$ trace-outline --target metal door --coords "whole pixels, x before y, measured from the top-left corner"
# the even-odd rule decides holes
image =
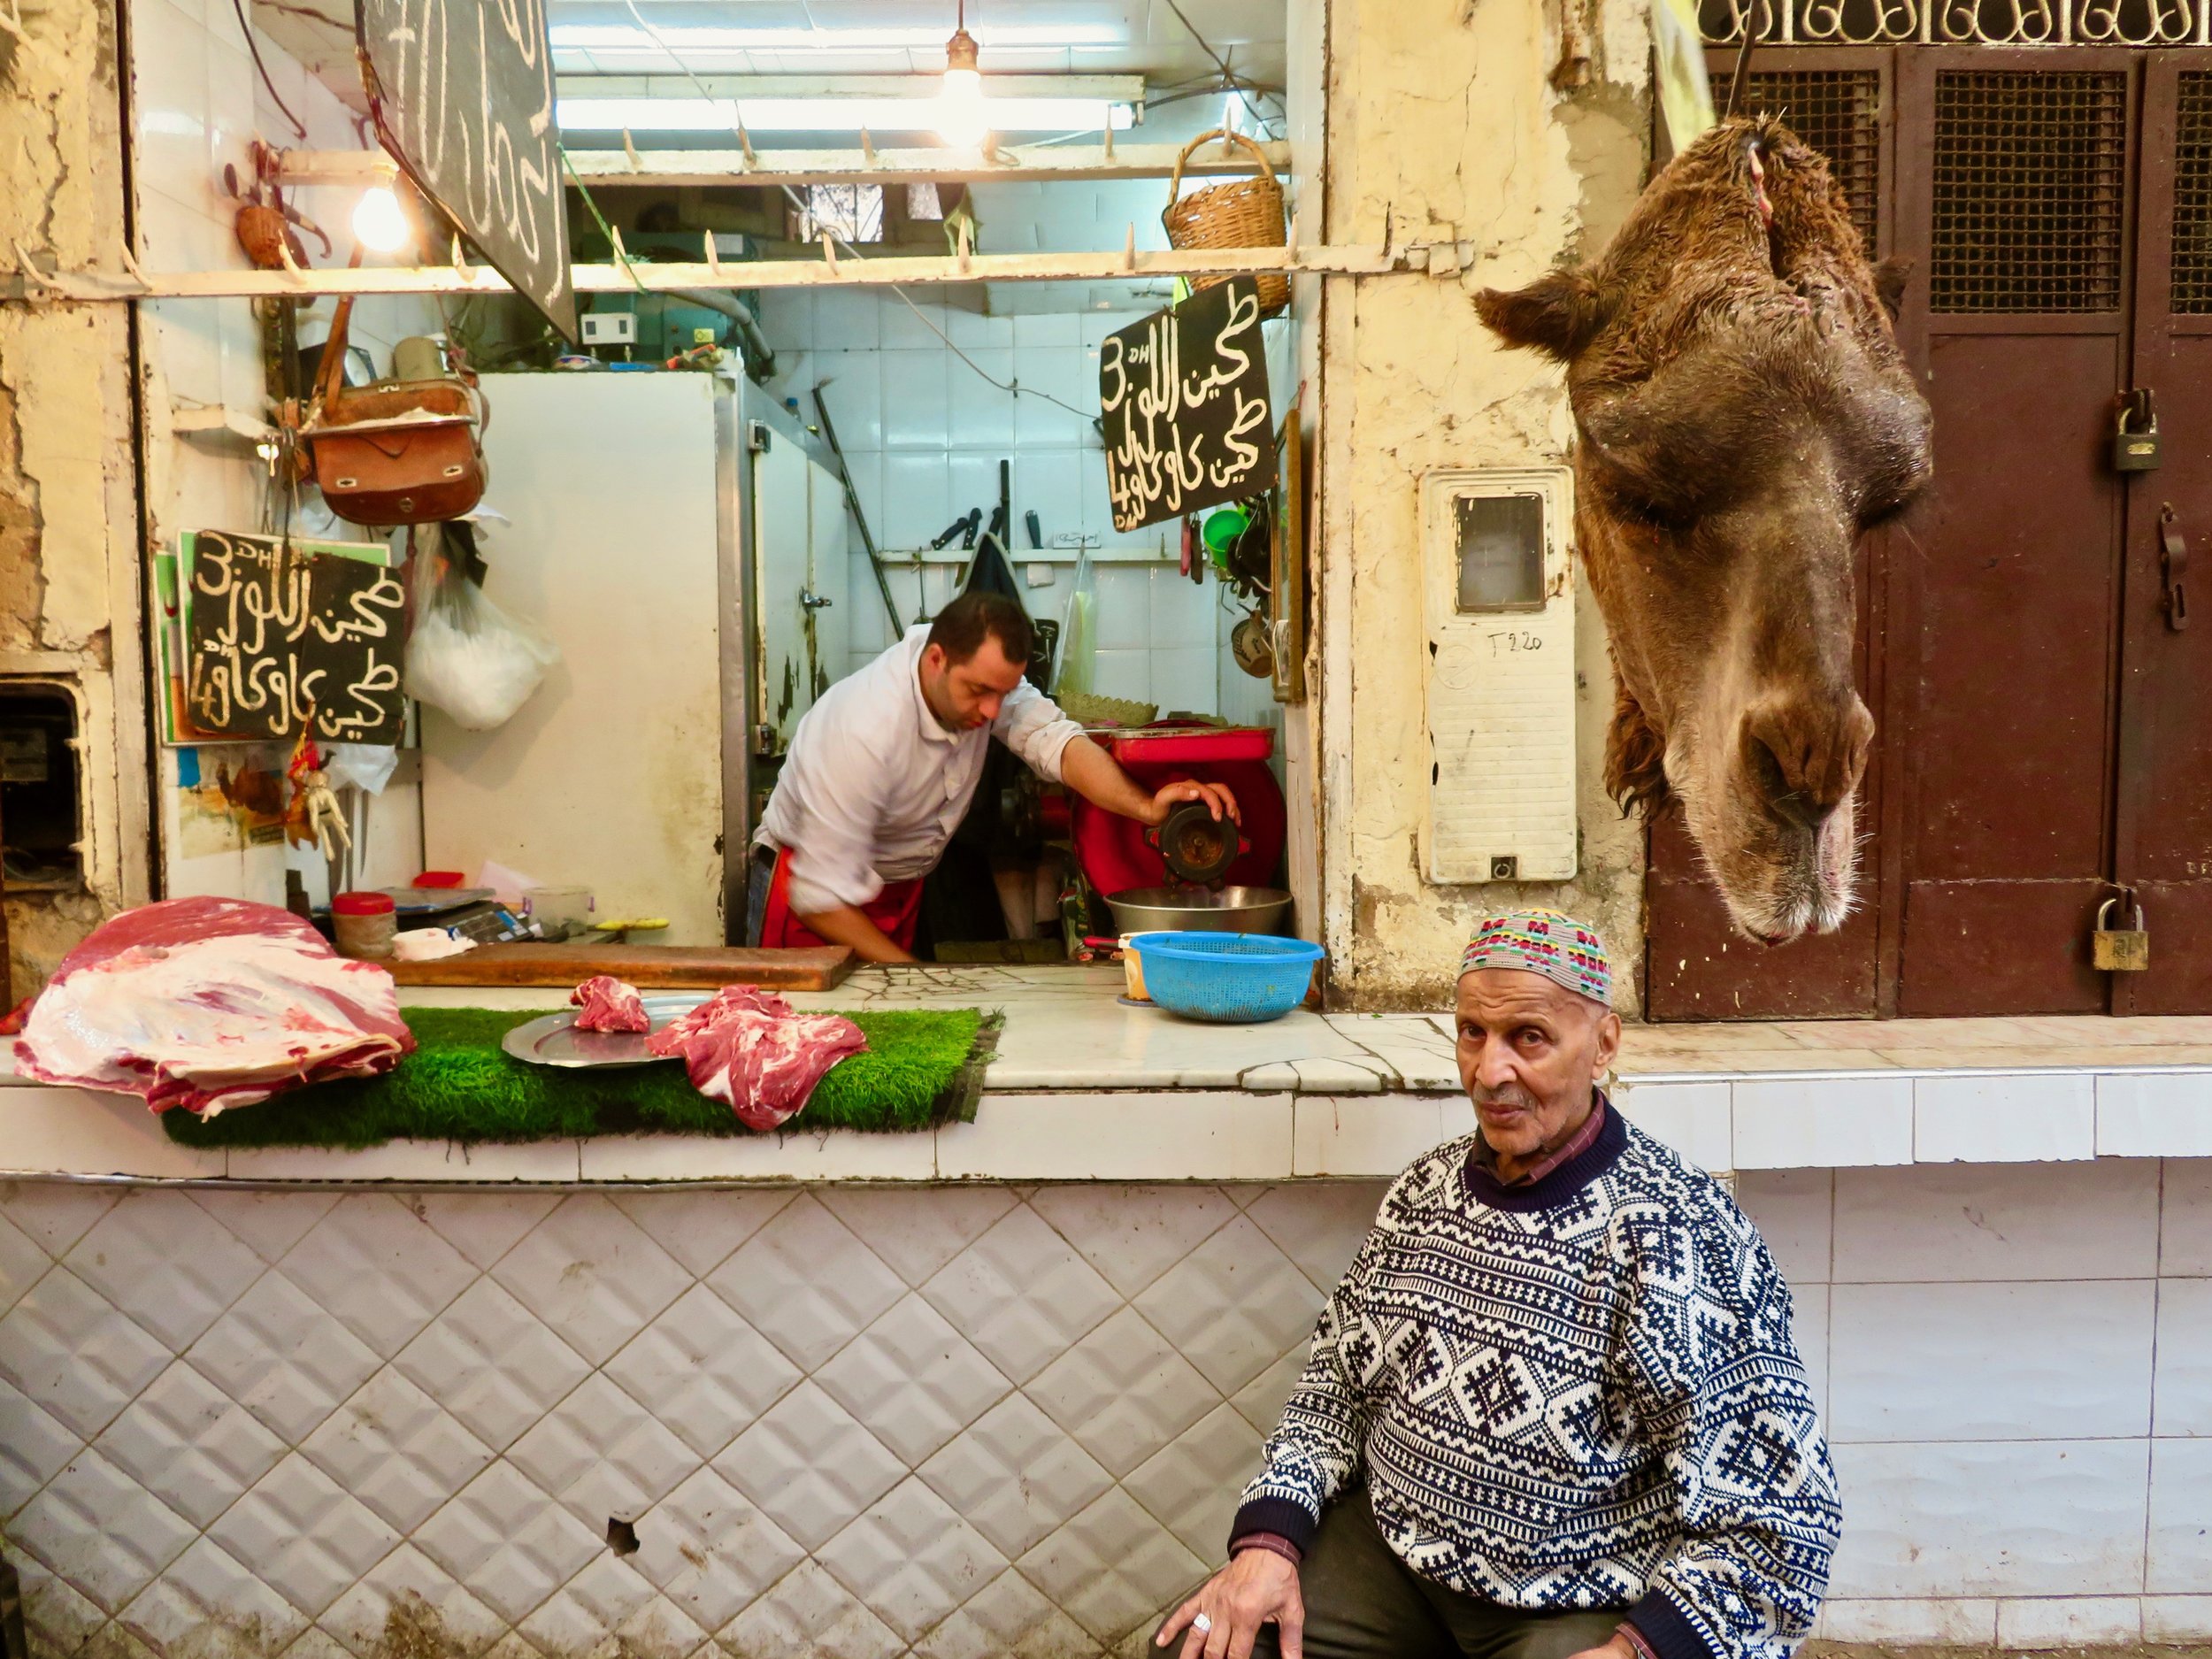
[[[2173,1013],[2212,1012],[2212,611],[2185,610],[2212,572],[2212,69],[2204,52],[2169,51],[2142,61],[2144,150],[2132,387],[2149,389],[2161,426],[2162,465],[2128,476],[2119,787],[2116,813],[2115,878],[2139,900],[2152,937],[2149,971],[2111,975],[2114,1012]]]
[[[808,466],[809,555],[807,592],[802,597],[809,630],[807,643],[810,684],[807,707],[833,681],[850,672],[850,629],[849,529],[849,517],[843,484],[835,473],[811,458]]]
[[[783,752],[799,719],[814,701],[812,666],[808,649],[810,616],[801,597],[810,591],[812,551],[809,461],[802,445],[781,427],[757,419],[749,423],[755,451],[752,457],[753,560],[759,634],[756,702],[762,720],[772,732],[774,753]]]

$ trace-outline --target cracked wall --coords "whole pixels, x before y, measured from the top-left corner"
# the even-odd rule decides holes
[[[119,305],[57,303],[0,299],[0,674],[38,676],[67,687],[79,709],[82,890],[9,892],[5,904],[15,995],[35,992],[61,955],[104,916],[149,895],[142,661],[139,653],[138,486],[131,391],[130,318]],[[111,8],[81,0],[26,0],[14,18],[0,19],[0,265],[19,268],[26,256],[41,269],[116,269],[124,231],[124,177],[117,16]]]
[[[1504,352],[1477,320],[1470,296],[1477,288],[1519,286],[1563,259],[1602,248],[1640,189],[1647,150],[1648,10],[1643,0],[1590,0],[1592,81],[1563,94],[1548,84],[1561,41],[1557,7],[1484,0],[1335,0],[1330,19],[1328,241],[1336,245],[1471,241],[1475,262],[1455,278],[1332,278],[1325,341],[1323,558],[1324,883],[1335,999],[1358,1008],[1441,1005],[1472,919],[1503,902],[1551,903],[1598,923],[1612,943],[1629,1000],[1640,980],[1642,835],[1607,799],[1601,783],[1603,733],[1612,700],[1610,672],[1596,605],[1577,575],[1578,877],[1570,883],[1435,887],[1424,882],[1417,843],[1432,757],[1424,718],[1426,672],[1417,525],[1418,480],[1435,467],[1554,465],[1565,461],[1572,427],[1560,370],[1527,354]]]

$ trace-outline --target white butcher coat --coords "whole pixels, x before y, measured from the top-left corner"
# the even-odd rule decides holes
[[[1059,781],[1062,752],[1081,728],[1026,680],[1006,695],[993,723],[967,732],[947,731],[927,706],[918,683],[918,664],[930,627],[919,623],[867,667],[830,687],[799,722],[754,843],[792,851],[787,904],[800,916],[872,901],[887,883],[921,877],[934,868],[969,807],[994,735],[1047,781]]]

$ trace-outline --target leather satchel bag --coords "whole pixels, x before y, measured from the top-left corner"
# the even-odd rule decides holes
[[[354,390],[342,384],[345,339],[352,303],[349,296],[341,302],[319,366],[315,396],[300,430],[319,488],[334,514],[352,523],[379,527],[446,521],[460,517],[476,506],[485,488],[485,465],[478,434],[483,414],[472,378],[447,377],[386,383]]]

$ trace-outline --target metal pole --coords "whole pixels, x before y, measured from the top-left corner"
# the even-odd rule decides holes
[[[878,556],[877,549],[819,387],[816,386],[810,392],[824,436],[836,459],[848,504],[855,518],[891,625],[891,638],[895,644],[906,632]]]

